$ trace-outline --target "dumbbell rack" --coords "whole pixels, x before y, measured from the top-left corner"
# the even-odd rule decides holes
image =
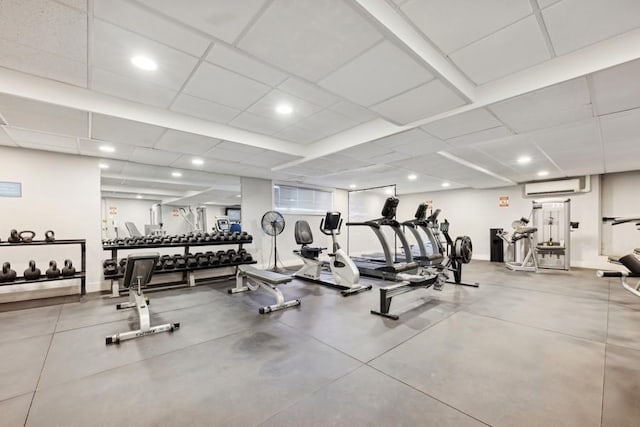
[[[184,254],[185,258],[189,254],[192,247],[201,247],[229,245],[238,245],[237,251],[243,248],[243,245],[252,243],[253,239],[217,241],[195,242],[166,243],[156,244],[128,245],[103,245],[103,250],[107,251],[111,251],[111,258],[118,260],[118,251],[161,248],[184,247]],[[150,288],[170,288],[178,286],[196,286],[196,281],[194,273],[196,271],[231,267],[235,267],[236,272],[239,265],[252,264],[257,264],[256,259],[248,262],[232,263],[223,264],[212,266],[202,266],[157,270],[153,274],[154,276],[158,275],[182,273],[182,280],[180,281],[146,285]],[[105,280],[111,280],[112,297],[117,297],[124,292],[128,292],[128,289],[119,287],[119,281],[124,275],[120,272],[112,275],[104,275]]]
[[[13,282],[0,283],[0,286],[15,285],[33,283],[66,280],[80,279],[81,283],[80,290],[80,296],[86,295],[86,240],[82,239],[76,239],[72,240],[56,240],[52,242],[42,241],[33,241],[30,243],[14,243],[4,242],[0,243],[0,247],[35,246],[62,245],[80,245],[81,251],[81,268],[72,276],[62,276],[55,278],[48,278],[44,275],[37,279],[33,280],[27,280],[22,277],[17,277]]]

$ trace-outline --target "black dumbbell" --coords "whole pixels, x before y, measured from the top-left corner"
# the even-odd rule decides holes
[[[105,276],[114,275],[118,274],[118,265],[116,260],[114,259],[108,259],[103,262],[103,271]]]
[[[185,259],[183,255],[177,254],[175,256],[174,254],[173,260],[175,264],[175,268],[180,269],[182,269],[186,268],[187,264]]]
[[[251,254],[249,253],[245,253],[241,255],[243,264],[244,263],[248,263],[253,261],[253,258]]]
[[[157,271],[162,270],[164,267],[164,262],[162,258],[159,258],[155,265],[154,270]]]
[[[186,257],[186,264],[187,268],[193,268],[198,266],[197,258],[193,255],[192,254],[188,254]]]
[[[205,267],[209,265],[209,256],[207,255],[201,254],[196,256],[198,266],[203,267]]]
[[[23,275],[25,280],[36,280],[40,278],[41,274],[41,273],[40,269],[36,267],[36,264],[34,260],[30,260],[29,263],[29,267],[24,271]]]
[[[61,275],[61,271],[59,270],[57,266],[57,262],[55,260],[51,260],[49,263],[49,267],[46,271],[45,273],[46,277],[51,279],[59,277]]]
[[[209,258],[209,264],[212,266],[216,266],[220,264],[220,258],[215,255],[210,255]]]
[[[170,257],[163,260],[163,269],[166,270],[171,270],[176,268],[176,266],[175,262],[173,258]]]
[[[120,270],[123,274],[125,272],[127,263],[127,258],[121,258],[119,262]]]

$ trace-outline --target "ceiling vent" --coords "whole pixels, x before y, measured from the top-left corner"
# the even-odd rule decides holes
[[[568,179],[528,183],[524,184],[523,188],[524,196],[529,197],[550,196],[586,192],[590,192],[590,176],[583,176],[580,177]]]

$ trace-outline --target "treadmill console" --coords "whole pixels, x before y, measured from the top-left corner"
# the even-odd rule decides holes
[[[449,229],[449,222],[445,220],[445,221],[440,224],[440,231],[444,234],[448,233]]]
[[[395,218],[396,214],[396,209],[399,203],[399,199],[394,197],[388,197],[386,200],[381,213],[384,218],[384,219],[388,219],[390,220]]]
[[[426,203],[420,203],[415,214],[415,219],[419,220],[423,220],[425,219],[428,206]]]
[[[220,231],[229,231],[230,229],[230,225],[228,217],[218,217],[217,219],[216,217],[216,222],[217,230]]]
[[[329,231],[334,230],[338,230],[340,225],[341,213],[339,212],[327,212],[325,218],[323,225],[323,229]]]

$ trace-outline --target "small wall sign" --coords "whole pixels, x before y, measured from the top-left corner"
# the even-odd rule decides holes
[[[20,182],[0,182],[0,197],[7,197],[18,198],[22,197],[22,191]]]
[[[503,208],[508,207],[509,207],[509,196],[500,196],[499,199],[499,207]]]

